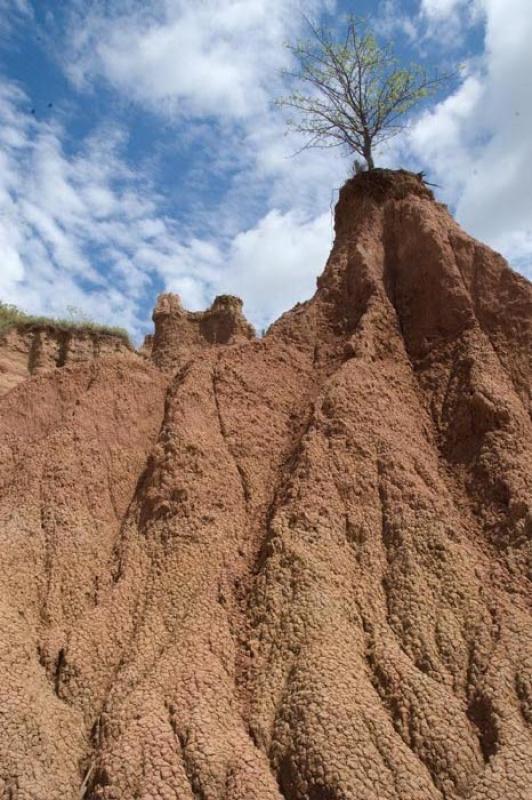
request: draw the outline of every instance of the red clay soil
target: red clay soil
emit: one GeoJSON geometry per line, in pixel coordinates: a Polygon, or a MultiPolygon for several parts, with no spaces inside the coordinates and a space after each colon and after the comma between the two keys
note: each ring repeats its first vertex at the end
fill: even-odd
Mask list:
{"type": "Polygon", "coordinates": [[[106,356],[120,354],[134,357],[134,352],[123,336],[84,328],[64,328],[50,320],[48,324],[22,322],[4,330],[0,329],[0,396],[33,375],[41,374],[57,368],[106,356]]]}
{"type": "Polygon", "coordinates": [[[0,799],[9,800],[526,800],[532,799],[532,639],[529,578],[532,529],[530,509],[531,439],[530,403],[532,290],[498,255],[466,236],[414,175],[380,172],[348,181],[339,198],[334,248],[313,299],[286,313],[261,340],[254,340],[237,304],[225,297],[202,318],[188,314],[168,295],[158,306],[152,350],[154,361],[111,356],[32,378],[0,398],[0,799]]]}

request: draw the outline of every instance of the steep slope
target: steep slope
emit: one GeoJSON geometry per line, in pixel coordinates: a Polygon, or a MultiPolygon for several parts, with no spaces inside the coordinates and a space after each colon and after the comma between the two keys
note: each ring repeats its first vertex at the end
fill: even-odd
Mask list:
{"type": "Polygon", "coordinates": [[[415,175],[379,171],[347,182],[337,207],[335,244],[314,298],[283,316],[262,340],[254,340],[234,301],[225,298],[202,317],[189,314],[169,295],[156,308],[152,357],[161,369],[113,357],[35,378],[0,399],[0,670],[0,705],[5,721],[0,733],[0,799],[88,799],[313,800],[498,800],[531,797],[532,649],[529,570],[532,533],[528,477],[532,468],[530,418],[532,288],[493,253],[464,234],[415,175]]]}

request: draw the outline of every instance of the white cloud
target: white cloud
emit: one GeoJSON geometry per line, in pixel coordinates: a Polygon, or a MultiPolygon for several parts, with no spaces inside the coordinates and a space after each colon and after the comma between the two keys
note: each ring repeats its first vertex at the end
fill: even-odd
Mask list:
{"type": "Polygon", "coordinates": [[[81,142],[77,154],[67,156],[62,145],[63,131],[59,126],[38,122],[25,110],[28,105],[25,95],[11,83],[0,82],[0,245],[2,256],[0,275],[0,299],[19,305],[30,312],[57,315],[64,315],[67,304],[77,306],[96,319],[106,322],[125,325],[138,332],[140,325],[139,306],[150,272],[140,271],[135,261],[137,252],[144,246],[156,252],[166,252],[176,245],[175,237],[157,216],[155,198],[144,196],[137,187],[138,180],[119,158],[120,137],[110,130],[81,142]]]}
{"type": "Polygon", "coordinates": [[[470,124],[482,103],[485,91],[483,82],[479,75],[468,75],[453,94],[422,114],[417,122],[408,133],[409,145],[424,164],[430,167],[430,175],[436,174],[443,183],[448,196],[454,197],[462,190],[465,178],[470,176],[471,159],[478,141],[479,128],[470,124]]]}
{"type": "MultiPolygon", "coordinates": [[[[186,0],[118,0],[114,3],[77,4],[77,16],[71,20],[67,69],[80,87],[98,91],[97,77],[116,89],[120,100],[135,100],[175,127],[176,136],[208,143],[209,165],[197,165],[197,181],[208,188],[214,174],[224,185],[223,197],[210,206],[208,191],[189,195],[188,228],[171,218],[141,168],[131,169],[123,158],[124,134],[111,125],[81,142],[73,155],[64,150],[64,130],[23,114],[24,96],[13,85],[3,84],[0,93],[0,246],[4,255],[0,283],[0,297],[35,311],[58,314],[70,303],[103,321],[119,322],[139,332],[156,287],[179,292],[190,309],[204,308],[218,292],[241,294],[247,314],[260,329],[295,302],[311,295],[330,246],[332,193],[345,179],[346,163],[336,151],[308,151],[291,158],[302,142],[284,134],[284,120],[269,102],[282,91],[278,71],[287,55],[282,42],[300,32],[303,22],[291,0],[204,0],[199,4],[186,0]]],[[[532,160],[532,106],[527,78],[532,68],[527,46],[532,37],[524,0],[424,0],[412,22],[398,0],[381,3],[380,29],[399,30],[412,40],[423,24],[427,39],[473,23],[472,10],[481,11],[487,28],[484,57],[467,65],[458,89],[420,117],[403,141],[392,146],[444,187],[445,199],[458,209],[459,218],[471,232],[493,244],[524,271],[532,256],[532,195],[528,190],[532,160]]],[[[301,1],[307,10],[324,6],[320,0],[301,1]]]]}
{"type": "MultiPolygon", "coordinates": [[[[28,106],[24,94],[10,83],[0,85],[0,246],[3,256],[0,278],[0,299],[17,304],[30,312],[61,316],[70,304],[97,320],[125,326],[138,335],[144,323],[144,299],[155,293],[154,284],[180,293],[186,306],[194,310],[206,307],[217,293],[239,293],[244,300],[246,313],[258,327],[263,327],[289,306],[313,293],[316,276],[321,270],[331,243],[331,213],[312,214],[312,201],[307,209],[269,210],[255,224],[233,231],[230,235],[199,238],[162,214],[157,195],[149,191],[144,174],[133,174],[119,155],[123,137],[111,127],[80,143],[77,153],[66,155],[62,142],[63,131],[59,126],[37,121],[23,109],[28,106]]],[[[266,164],[256,168],[266,176],[277,173],[280,183],[277,200],[286,204],[288,193],[296,188],[284,174],[287,159],[279,153],[266,155],[266,164]]],[[[305,178],[309,182],[324,175],[312,160],[305,178]]],[[[296,182],[299,165],[291,162],[296,182]]]]}
{"type": "Polygon", "coordinates": [[[468,231],[501,251],[523,270],[529,269],[532,257],[532,113],[532,88],[529,77],[532,73],[532,22],[528,0],[480,0],[485,18],[485,52],[480,60],[472,64],[468,74],[453,95],[422,116],[412,130],[409,138],[412,151],[444,187],[447,200],[455,206],[458,219],[468,231]]]}
{"type": "Polygon", "coordinates": [[[238,294],[244,302],[244,312],[257,328],[263,328],[298,301],[309,298],[315,290],[316,278],[323,269],[332,241],[332,219],[330,211],[310,219],[295,210],[285,213],[273,208],[255,226],[239,233],[224,244],[192,239],[162,259],[159,254],[147,251],[138,255],[139,262],[146,266],[156,267],[163,279],[167,290],[177,292],[188,309],[199,310],[208,306],[216,294],[238,294]],[[157,258],[157,264],[153,263],[154,254],[157,258]]]}
{"type": "Polygon", "coordinates": [[[479,22],[484,12],[484,8],[485,4],[484,0],[421,0],[420,11],[420,16],[426,18],[432,25],[431,30],[432,34],[437,34],[438,30],[442,30],[441,26],[446,24],[456,28],[461,23],[470,24],[479,22]]]}
{"type": "MultiPolygon", "coordinates": [[[[85,3],[79,3],[77,12],[70,21],[63,65],[70,77],[81,87],[94,90],[96,79],[103,79],[129,100],[137,100],[143,107],[157,112],[174,123],[178,137],[199,142],[208,149],[211,162],[215,156],[214,169],[245,171],[256,165],[259,180],[266,175],[323,171],[324,159],[320,166],[310,165],[310,158],[289,164],[288,156],[301,148],[302,141],[284,139],[285,119],[272,105],[272,101],[287,90],[280,71],[291,64],[291,56],[284,44],[309,33],[304,16],[334,9],[334,0],[164,0],[118,0],[113,5],[97,4],[95,11],[87,11],[85,3]]],[[[321,161],[314,150],[313,161],[321,161]]],[[[328,157],[329,165],[336,159],[328,157]]]]}
{"type": "Polygon", "coordinates": [[[241,233],[233,240],[228,256],[228,268],[223,274],[223,290],[228,291],[235,285],[244,300],[247,313],[261,329],[297,302],[311,296],[315,290],[316,278],[322,271],[331,246],[332,238],[332,220],[329,212],[307,220],[296,212],[281,213],[277,210],[272,210],[252,229],[241,233]]]}
{"type": "Polygon", "coordinates": [[[147,5],[136,1],[115,4],[111,13],[105,4],[90,14],[82,5],[69,27],[70,48],[66,70],[79,86],[91,89],[96,78],[103,78],[120,93],[169,119],[176,125],[177,135],[187,137],[192,126],[209,148],[210,171],[231,172],[222,204],[216,210],[198,207],[192,221],[199,234],[185,239],[155,260],[146,247],[137,252],[137,261],[143,268],[156,270],[169,290],[178,291],[189,308],[203,308],[217,291],[238,292],[243,296],[246,312],[260,328],[295,301],[313,292],[316,276],[322,269],[331,239],[326,224],[333,189],[345,180],[346,164],[339,153],[312,151],[293,158],[302,140],[285,135],[285,118],[270,105],[275,96],[284,92],[280,71],[290,58],[284,42],[302,33],[306,24],[301,12],[334,7],[332,0],[205,0],[201,4],[183,0],[158,0],[147,5]],[[297,275],[286,292],[288,256],[297,275]],[[243,265],[248,252],[253,266],[243,265]],[[204,120],[212,127],[196,128],[204,120]],[[322,232],[321,246],[316,239],[322,232]]]}
{"type": "Polygon", "coordinates": [[[417,14],[405,13],[399,0],[381,0],[378,7],[378,11],[375,17],[372,21],[378,33],[389,40],[393,40],[398,34],[406,36],[408,42],[414,42],[419,35],[417,14]]]}
{"type": "Polygon", "coordinates": [[[466,45],[467,37],[471,27],[483,22],[484,0],[421,0],[419,11],[416,21],[418,32],[419,42],[423,48],[429,43],[440,48],[443,52],[451,53],[466,45]]]}
{"type": "Polygon", "coordinates": [[[472,0],[422,0],[421,5],[421,12],[431,19],[440,20],[444,19],[457,11],[460,7],[465,5],[466,2],[471,4],[472,0]]]}
{"type": "Polygon", "coordinates": [[[282,46],[290,31],[301,26],[300,8],[311,9],[318,4],[313,0],[298,2],[290,0],[204,0],[200,3],[183,0],[155,0],[148,5],[143,2],[117,3],[112,13],[106,8],[95,13],[79,12],[71,23],[69,37],[71,46],[67,68],[72,78],[81,85],[95,76],[103,77],[117,88],[146,105],[166,113],[182,115],[212,115],[216,117],[244,118],[264,110],[271,99],[272,83],[279,83],[278,72],[287,62],[287,50],[282,46]]]}

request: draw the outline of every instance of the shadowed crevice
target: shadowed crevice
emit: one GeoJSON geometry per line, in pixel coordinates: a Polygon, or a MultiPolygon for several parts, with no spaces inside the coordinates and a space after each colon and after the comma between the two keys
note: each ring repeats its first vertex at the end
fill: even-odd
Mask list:
{"type": "Polygon", "coordinates": [[[289,754],[283,757],[278,766],[277,771],[277,780],[280,792],[284,800],[300,800],[304,797],[307,800],[343,800],[345,793],[341,790],[337,790],[320,781],[320,782],[311,781],[304,795],[297,789],[298,778],[297,771],[289,754]]]}
{"type": "Polygon", "coordinates": [[[247,514],[250,510],[251,499],[251,492],[248,479],[244,470],[239,462],[231,445],[226,427],[221,410],[219,395],[219,383],[220,379],[216,365],[212,372],[212,385],[213,397],[215,405],[220,432],[226,447],[233,461],[240,480],[244,504],[247,514]]]}
{"type": "Polygon", "coordinates": [[[498,741],[499,737],[497,722],[494,712],[493,705],[489,697],[483,694],[476,693],[470,702],[467,709],[467,714],[468,718],[475,728],[477,732],[477,736],[482,754],[485,762],[488,763],[493,756],[497,754],[499,743],[498,741]]]}

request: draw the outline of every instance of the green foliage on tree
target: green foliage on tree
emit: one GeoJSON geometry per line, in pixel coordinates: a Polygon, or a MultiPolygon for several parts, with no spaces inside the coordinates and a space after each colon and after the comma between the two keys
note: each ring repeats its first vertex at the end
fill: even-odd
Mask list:
{"type": "Polygon", "coordinates": [[[276,105],[297,112],[288,121],[289,127],[308,138],[305,148],[342,146],[364,158],[370,171],[374,168],[373,148],[405,128],[407,113],[422,100],[434,94],[452,78],[452,74],[429,73],[424,67],[414,64],[405,68],[394,54],[390,44],[381,46],[365,22],[350,16],[342,39],[338,41],[330,30],[314,26],[307,20],[312,35],[310,39],[287,45],[295,58],[297,70],[286,74],[309,93],[297,89],[291,94],[278,100],[276,105]]]}

